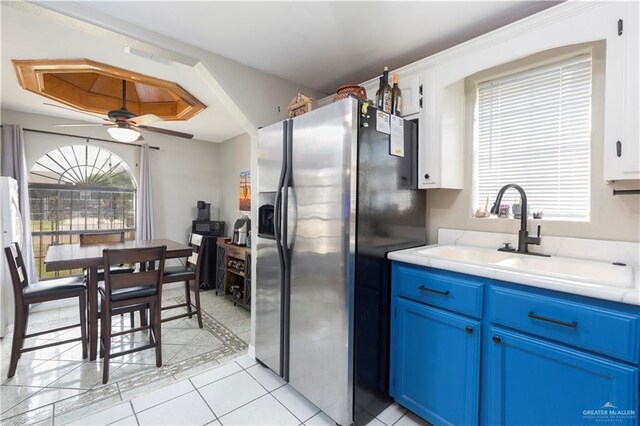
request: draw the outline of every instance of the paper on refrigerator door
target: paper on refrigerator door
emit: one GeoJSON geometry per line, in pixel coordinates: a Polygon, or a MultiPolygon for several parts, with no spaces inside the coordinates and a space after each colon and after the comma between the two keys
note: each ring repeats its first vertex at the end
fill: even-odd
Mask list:
{"type": "Polygon", "coordinates": [[[390,118],[390,144],[389,151],[390,155],[392,155],[400,157],[404,157],[404,120],[398,116],[392,115],[390,118]]]}
{"type": "Polygon", "coordinates": [[[390,134],[390,116],[389,114],[382,111],[377,111],[376,114],[376,130],[383,133],[390,134]]]}

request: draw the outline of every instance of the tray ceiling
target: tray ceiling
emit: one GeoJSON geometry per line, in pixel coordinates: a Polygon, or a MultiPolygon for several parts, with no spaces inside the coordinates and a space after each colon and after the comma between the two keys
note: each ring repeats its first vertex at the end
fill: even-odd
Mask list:
{"type": "Polygon", "coordinates": [[[87,59],[75,60],[13,60],[19,84],[25,89],[83,111],[104,114],[122,107],[122,82],[126,81],[127,92],[126,108],[137,115],[154,114],[166,120],[188,120],[206,107],[194,96],[175,83],[87,59]]]}

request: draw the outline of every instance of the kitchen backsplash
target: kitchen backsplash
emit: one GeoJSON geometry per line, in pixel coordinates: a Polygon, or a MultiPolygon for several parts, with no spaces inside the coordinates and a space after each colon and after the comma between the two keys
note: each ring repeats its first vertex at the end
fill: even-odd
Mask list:
{"type": "MultiPolygon", "coordinates": [[[[632,242],[588,239],[552,236],[544,235],[544,228],[541,237],[541,246],[529,245],[530,251],[559,256],[586,259],[609,262],[620,262],[630,265],[636,266],[640,265],[640,243],[632,242]]],[[[518,240],[518,234],[476,231],[441,228],[438,231],[438,245],[459,245],[489,248],[497,248],[502,247],[504,243],[511,243],[512,247],[517,248],[518,240]]],[[[532,226],[529,235],[535,235],[537,228],[532,226]]]]}

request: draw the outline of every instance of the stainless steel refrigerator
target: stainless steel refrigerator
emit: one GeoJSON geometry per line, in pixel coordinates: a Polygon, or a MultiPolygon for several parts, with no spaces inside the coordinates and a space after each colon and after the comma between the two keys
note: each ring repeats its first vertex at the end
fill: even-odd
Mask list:
{"type": "Polygon", "coordinates": [[[256,286],[256,358],[286,380],[298,391],[341,425],[366,423],[390,404],[388,390],[390,298],[390,264],[385,255],[390,251],[422,245],[426,242],[425,218],[426,192],[417,188],[417,125],[408,121],[395,122],[393,144],[385,120],[379,118],[376,109],[350,97],[298,117],[260,129],[258,147],[258,224],[256,286]]]}

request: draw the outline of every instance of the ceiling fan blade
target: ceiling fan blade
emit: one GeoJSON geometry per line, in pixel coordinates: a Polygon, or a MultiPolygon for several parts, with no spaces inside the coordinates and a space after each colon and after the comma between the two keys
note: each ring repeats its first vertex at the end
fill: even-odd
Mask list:
{"type": "Polygon", "coordinates": [[[111,126],[115,125],[112,123],[108,123],[110,124],[104,123],[87,123],[85,124],[53,124],[54,126],[59,127],[96,127],[111,126]]]}
{"type": "Polygon", "coordinates": [[[193,139],[193,135],[191,134],[180,132],[154,127],[152,127],[143,125],[141,126],[137,126],[137,128],[152,132],[178,137],[189,139],[193,139]]]}
{"type": "Polygon", "coordinates": [[[79,110],[58,105],[46,102],[43,102],[44,105],[50,106],[78,113],[80,113],[91,116],[98,119],[111,122],[111,121],[106,118],[102,117],[98,115],[79,110]]]}
{"type": "Polygon", "coordinates": [[[164,121],[162,118],[156,115],[152,114],[146,114],[144,115],[135,117],[128,120],[126,120],[135,125],[137,126],[141,126],[158,122],[164,121]]]}

